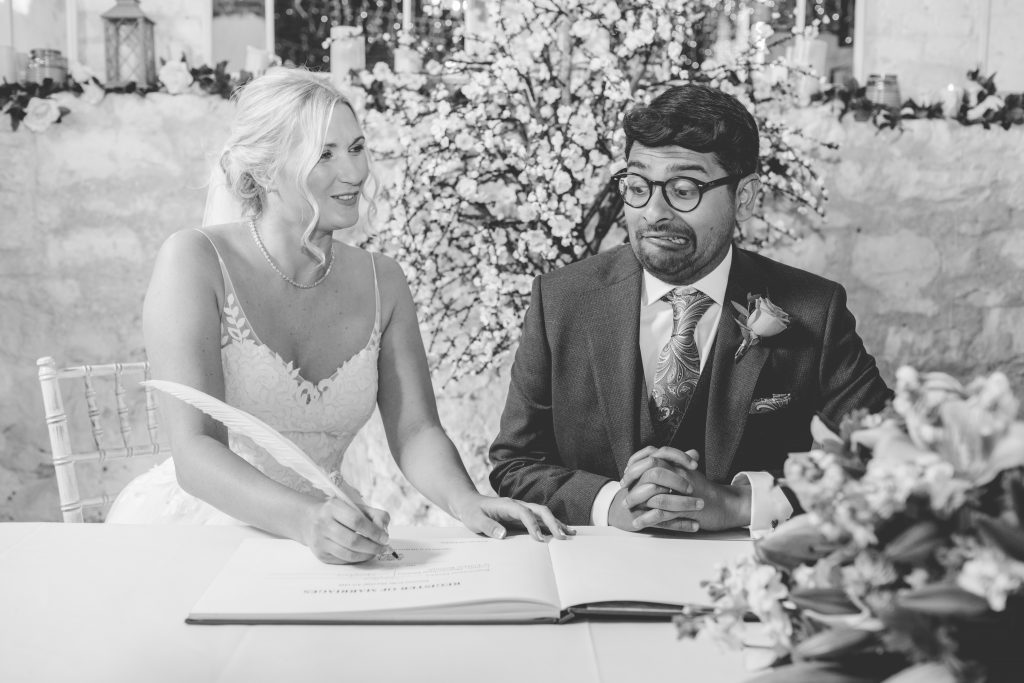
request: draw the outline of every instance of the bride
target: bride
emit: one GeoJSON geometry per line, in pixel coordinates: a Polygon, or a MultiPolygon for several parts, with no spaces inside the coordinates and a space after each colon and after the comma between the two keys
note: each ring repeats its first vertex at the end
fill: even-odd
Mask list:
{"type": "MultiPolygon", "coordinates": [[[[439,420],[412,297],[402,270],[394,260],[334,240],[333,233],[355,225],[369,172],[365,141],[352,107],[325,79],[299,69],[276,69],[244,86],[237,100],[237,112],[218,166],[244,220],[176,232],[160,248],[145,300],[143,316],[145,342],[154,377],[189,385],[255,415],[294,441],[341,485],[339,469],[346,448],[378,405],[392,454],[403,473],[425,496],[474,531],[498,538],[505,536],[504,522],[523,526],[538,540],[544,527],[557,539],[572,533],[546,507],[478,493],[439,420]]],[[[126,523],[245,523],[304,543],[325,563],[361,562],[386,550],[389,513],[366,504],[350,486],[348,499],[326,498],[251,442],[176,399],[161,397],[161,410],[170,435],[173,458],[130,482],[115,502],[106,521],[126,523]]]]}

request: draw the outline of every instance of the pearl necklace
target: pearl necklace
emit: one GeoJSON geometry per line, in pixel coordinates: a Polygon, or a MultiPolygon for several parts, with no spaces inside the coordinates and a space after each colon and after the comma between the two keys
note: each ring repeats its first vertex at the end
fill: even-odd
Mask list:
{"type": "Polygon", "coordinates": [[[275,262],[269,253],[260,237],[257,229],[254,220],[249,220],[250,232],[256,244],[263,255],[272,268],[281,278],[294,287],[302,289],[311,289],[319,285],[326,280],[330,273],[333,266],[333,239],[328,254],[327,266],[323,274],[313,282],[309,284],[304,284],[295,280],[283,272],[275,262]]]}

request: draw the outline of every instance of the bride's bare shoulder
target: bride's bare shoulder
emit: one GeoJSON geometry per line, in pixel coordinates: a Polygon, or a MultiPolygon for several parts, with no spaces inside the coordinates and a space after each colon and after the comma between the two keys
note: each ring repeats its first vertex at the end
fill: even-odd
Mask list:
{"type": "Polygon", "coordinates": [[[406,278],[401,266],[395,259],[379,252],[373,252],[359,248],[358,250],[365,254],[362,258],[372,258],[378,281],[381,287],[390,289],[402,286],[406,283],[406,278]]]}
{"type": "Polygon", "coordinates": [[[184,229],[170,235],[161,246],[157,260],[169,260],[179,265],[193,264],[201,266],[218,265],[217,254],[235,251],[239,233],[244,233],[237,224],[226,224],[214,226],[205,226],[200,229],[184,229]]]}
{"type": "Polygon", "coordinates": [[[196,285],[205,284],[213,285],[220,277],[218,253],[228,247],[221,236],[209,228],[203,228],[202,232],[195,229],[183,229],[168,236],[158,250],[154,265],[154,278],[159,279],[162,274],[178,282],[191,282],[196,285]]]}

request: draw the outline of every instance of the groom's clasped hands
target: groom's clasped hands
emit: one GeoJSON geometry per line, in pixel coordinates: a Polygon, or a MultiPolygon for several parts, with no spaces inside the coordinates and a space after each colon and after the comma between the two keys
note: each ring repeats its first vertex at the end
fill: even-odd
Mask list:
{"type": "Polygon", "coordinates": [[[620,484],[622,488],[615,497],[609,512],[609,524],[632,532],[648,528],[688,532],[729,529],[738,525],[735,520],[749,519],[749,498],[738,494],[734,487],[719,485],[709,481],[698,468],[700,454],[695,450],[682,451],[676,448],[648,446],[633,454],[628,461],[620,484]]]}

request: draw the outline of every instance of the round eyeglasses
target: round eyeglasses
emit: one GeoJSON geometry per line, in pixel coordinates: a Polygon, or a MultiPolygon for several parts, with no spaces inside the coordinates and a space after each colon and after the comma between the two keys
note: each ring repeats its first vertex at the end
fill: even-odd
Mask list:
{"type": "Polygon", "coordinates": [[[642,208],[648,204],[653,194],[655,186],[660,186],[664,197],[669,206],[678,212],[689,212],[696,209],[706,191],[741,179],[743,175],[731,175],[705,183],[689,177],[679,176],[662,181],[653,181],[637,173],[621,172],[614,175],[612,179],[617,182],[618,189],[625,204],[633,208],[642,208]]]}

